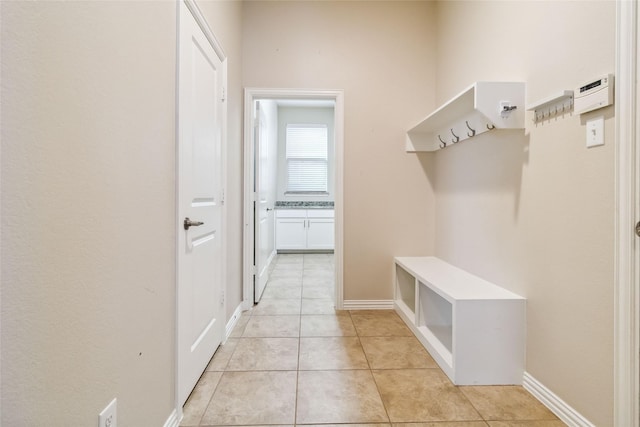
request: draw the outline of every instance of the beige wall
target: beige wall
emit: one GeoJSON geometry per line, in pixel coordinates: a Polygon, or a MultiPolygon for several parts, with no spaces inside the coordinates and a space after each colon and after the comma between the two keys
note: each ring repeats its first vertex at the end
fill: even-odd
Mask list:
{"type": "Polygon", "coordinates": [[[39,2],[2,2],[2,210],[2,327],[2,425],[96,425],[98,412],[115,396],[121,425],[162,425],[173,409],[174,343],[175,209],[174,205],[175,24],[175,3],[39,2]]]}
{"type": "MultiPolygon", "coordinates": [[[[585,149],[586,134],[584,116],[569,115],[534,125],[528,112],[525,131],[493,132],[436,153],[436,199],[437,213],[436,254],[442,258],[527,297],[528,301],[527,371],[598,426],[612,426],[613,332],[614,121],[613,107],[594,113],[605,114],[606,146],[585,149]]],[[[523,81],[527,83],[527,103],[531,103],[564,89],[572,89],[587,80],[615,70],[615,2],[438,2],[437,101],[443,102],[476,80],[523,81]]]]}
{"type": "MultiPolygon", "coordinates": [[[[118,398],[118,422],[124,426],[162,426],[174,408],[175,238],[175,127],[176,3],[159,2],[1,2],[2,12],[2,380],[2,426],[96,426],[98,414],[114,396],[118,398]]],[[[240,38],[241,2],[213,2],[201,5],[229,57],[229,170],[227,203],[231,228],[228,244],[229,279],[228,308],[235,309],[241,298],[241,129],[240,38]]]]}
{"type": "Polygon", "coordinates": [[[345,300],[392,299],[392,268],[394,255],[420,255],[432,251],[433,233],[433,191],[423,169],[430,156],[407,155],[404,151],[404,133],[433,107],[434,91],[434,37],[433,2],[302,2],[256,1],[244,3],[243,82],[246,87],[275,88],[340,89],[345,91],[344,182],[344,296],[345,300]]]}

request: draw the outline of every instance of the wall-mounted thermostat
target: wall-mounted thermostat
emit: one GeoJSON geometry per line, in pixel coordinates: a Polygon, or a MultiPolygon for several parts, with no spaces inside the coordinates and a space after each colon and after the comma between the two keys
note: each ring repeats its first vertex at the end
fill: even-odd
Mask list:
{"type": "Polygon", "coordinates": [[[614,78],[613,74],[608,74],[597,79],[589,81],[575,89],[574,94],[574,113],[584,113],[608,106],[613,104],[614,96],[614,78]]]}

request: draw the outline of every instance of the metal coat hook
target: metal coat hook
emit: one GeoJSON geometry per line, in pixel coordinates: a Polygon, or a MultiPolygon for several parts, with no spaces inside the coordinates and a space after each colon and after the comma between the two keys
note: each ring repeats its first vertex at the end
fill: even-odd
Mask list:
{"type": "Polygon", "coordinates": [[[455,139],[451,141],[454,143],[455,143],[459,142],[460,138],[454,133],[452,128],[450,129],[451,133],[455,139]]]}
{"type": "Polygon", "coordinates": [[[439,141],[440,139],[441,145],[440,143],[440,148],[445,148],[447,144],[445,141],[444,142],[439,134],[438,137],[439,141]]]}
{"type": "Polygon", "coordinates": [[[488,130],[492,130],[495,129],[495,125],[491,124],[487,124],[486,126],[488,130]]]}
{"type": "Polygon", "coordinates": [[[476,132],[476,130],[471,128],[468,123],[468,121],[465,121],[467,127],[471,132],[472,133],[467,133],[469,137],[471,137],[475,136],[476,132]]]}

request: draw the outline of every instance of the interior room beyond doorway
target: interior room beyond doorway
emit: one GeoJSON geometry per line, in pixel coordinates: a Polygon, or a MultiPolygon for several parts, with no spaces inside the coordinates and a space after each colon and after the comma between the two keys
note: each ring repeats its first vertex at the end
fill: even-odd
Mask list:
{"type": "MultiPolygon", "coordinates": [[[[341,192],[341,181],[337,180],[338,160],[336,146],[341,147],[341,133],[336,130],[337,102],[336,96],[325,96],[317,97],[308,96],[294,97],[248,97],[249,128],[251,140],[247,142],[251,152],[245,154],[248,161],[246,172],[252,197],[245,212],[249,217],[245,225],[252,229],[252,238],[245,242],[250,246],[248,256],[251,267],[249,283],[245,283],[245,307],[261,302],[270,279],[281,282],[276,266],[276,256],[287,254],[336,254],[336,264],[341,264],[341,257],[336,247],[336,222],[336,195],[341,192]]],[[[323,273],[326,277],[324,291],[336,307],[341,303],[341,285],[336,287],[338,276],[332,262],[323,273]]]]}

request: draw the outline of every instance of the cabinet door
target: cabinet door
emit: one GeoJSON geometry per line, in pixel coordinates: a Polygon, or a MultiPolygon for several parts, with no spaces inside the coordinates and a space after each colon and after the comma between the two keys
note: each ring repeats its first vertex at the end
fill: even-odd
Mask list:
{"type": "Polygon", "coordinates": [[[306,226],[305,228],[306,219],[302,218],[278,218],[276,222],[276,248],[279,250],[283,250],[287,249],[292,250],[301,250],[306,249],[306,226]]]}
{"type": "Polygon", "coordinates": [[[307,249],[320,250],[330,250],[334,249],[334,218],[328,219],[330,218],[323,219],[317,218],[308,220],[307,237],[307,249]]]}

